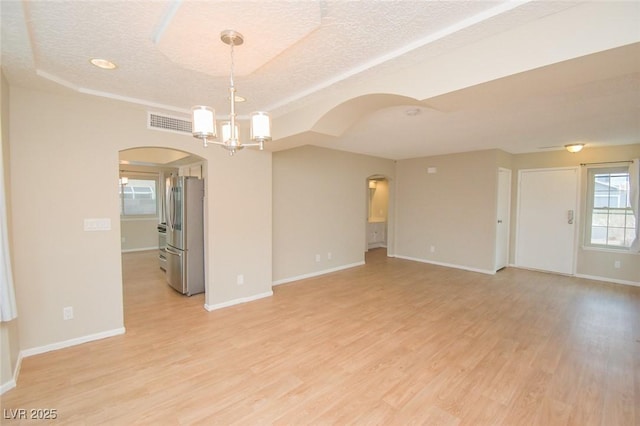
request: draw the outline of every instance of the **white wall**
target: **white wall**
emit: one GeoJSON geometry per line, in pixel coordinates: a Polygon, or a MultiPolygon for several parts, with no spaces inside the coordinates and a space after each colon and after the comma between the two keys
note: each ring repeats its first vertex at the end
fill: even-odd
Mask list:
{"type": "Polygon", "coordinates": [[[131,218],[120,220],[122,242],[121,243],[121,248],[123,252],[138,251],[158,248],[159,239],[158,235],[157,226],[160,221],[156,218],[131,218]]]}
{"type": "MultiPolygon", "coordinates": [[[[4,192],[7,209],[7,218],[10,255],[13,251],[13,233],[11,227],[12,222],[11,205],[11,187],[9,129],[9,101],[10,97],[9,88],[3,73],[0,73],[0,97],[1,103],[0,126],[0,138],[2,154],[2,171],[4,179],[4,187],[0,189],[4,192]]],[[[18,367],[20,347],[18,325],[19,319],[17,318],[11,321],[0,323],[0,389],[7,390],[15,385],[14,379],[14,375],[18,367]]]]}
{"type": "Polygon", "coordinates": [[[494,269],[495,233],[497,190],[497,170],[501,153],[497,150],[473,152],[397,161],[396,180],[397,195],[396,254],[402,257],[491,273],[494,269]],[[435,168],[436,173],[428,173],[428,168],[435,168]]]}
{"type": "MultiPolygon", "coordinates": [[[[368,194],[367,178],[372,175],[382,175],[394,179],[394,161],[311,146],[304,147],[273,153],[273,279],[275,283],[284,282],[292,278],[351,265],[363,262],[365,250],[368,194]],[[316,255],[320,255],[320,261],[316,263],[316,255]]],[[[392,210],[389,217],[393,220],[392,210]]]]}
{"type": "Polygon", "coordinates": [[[391,177],[389,186],[397,191],[389,204],[391,220],[389,225],[390,241],[396,244],[388,250],[393,255],[489,272],[493,271],[495,239],[497,168],[509,166],[509,154],[496,150],[397,161],[399,162],[309,146],[274,153],[274,282],[364,261],[363,240],[367,214],[368,190],[364,190],[367,176],[382,174],[391,177]],[[427,174],[427,167],[437,167],[437,174],[427,174]],[[321,261],[315,262],[315,255],[320,253],[321,261]],[[431,244],[436,248],[434,254],[429,251],[431,244]],[[332,252],[332,260],[327,259],[327,252],[332,252]]]}
{"type": "Polygon", "coordinates": [[[217,154],[213,159],[209,158],[206,181],[209,212],[209,242],[206,246],[209,269],[209,284],[206,300],[210,309],[235,302],[240,302],[271,294],[272,259],[272,156],[270,152],[245,149],[231,158],[226,150],[217,147],[209,147],[217,154]],[[243,275],[244,284],[237,285],[237,275],[243,275]]]}
{"type": "MultiPolygon", "coordinates": [[[[524,169],[578,166],[582,163],[629,160],[640,156],[640,144],[619,146],[601,147],[587,147],[581,153],[571,154],[564,150],[537,153],[512,155],[498,150],[456,154],[398,161],[396,174],[397,196],[396,252],[398,256],[492,273],[495,247],[496,190],[497,186],[496,171],[499,166],[512,170],[510,263],[514,264],[515,232],[517,212],[518,171],[524,169]],[[427,174],[427,167],[437,167],[437,174],[427,174]],[[432,254],[429,249],[433,244],[435,250],[432,254]]],[[[583,248],[584,223],[586,192],[586,174],[582,173],[580,193],[581,206],[578,213],[579,239],[577,250],[577,275],[625,283],[640,283],[640,264],[639,255],[620,251],[603,251],[583,248]],[[621,262],[620,268],[613,267],[616,260],[621,262]]]]}
{"type": "MultiPolygon", "coordinates": [[[[397,256],[491,273],[494,262],[498,166],[513,170],[511,263],[513,255],[517,191],[517,173],[519,169],[576,165],[582,162],[629,159],[638,154],[638,145],[621,147],[588,149],[578,156],[561,151],[532,154],[512,155],[496,150],[438,156],[398,161],[392,184],[395,188],[395,220],[388,230],[395,233],[395,248],[390,251],[397,256]],[[437,173],[427,174],[428,167],[436,167],[437,173]]],[[[274,282],[318,272],[363,261],[363,250],[358,245],[358,235],[364,222],[359,219],[366,214],[367,194],[360,191],[359,180],[381,171],[381,165],[359,173],[358,157],[373,158],[308,146],[274,154],[274,282]],[[321,262],[315,262],[315,254],[320,254],[321,262]],[[326,255],[330,250],[333,256],[330,261],[326,255]]],[[[577,274],[638,282],[640,264],[636,255],[588,250],[579,248],[577,274]],[[613,260],[622,260],[620,269],[613,268],[613,260]]],[[[388,161],[384,167],[392,167],[388,161]]]]}
{"type": "Polygon", "coordinates": [[[146,129],[146,110],[142,107],[80,94],[53,94],[11,86],[10,117],[12,203],[16,292],[20,315],[19,328],[21,349],[32,349],[102,333],[118,332],[123,326],[120,230],[117,186],[118,176],[118,151],[141,146],[167,147],[195,153],[208,160],[207,176],[214,181],[229,182],[229,185],[206,185],[206,233],[205,237],[207,281],[205,303],[211,307],[258,295],[271,294],[271,153],[247,150],[231,158],[224,150],[212,147],[205,150],[200,142],[188,136],[146,129]],[[83,225],[84,218],[108,218],[111,222],[111,231],[84,232],[83,225]],[[74,306],[75,320],[62,321],[62,308],[66,306],[74,306]],[[246,282],[241,287],[236,285],[236,275],[244,272],[246,282]]]}

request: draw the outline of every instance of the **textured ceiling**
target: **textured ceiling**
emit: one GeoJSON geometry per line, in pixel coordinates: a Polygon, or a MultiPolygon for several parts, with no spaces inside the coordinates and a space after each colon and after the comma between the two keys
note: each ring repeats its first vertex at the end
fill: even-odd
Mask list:
{"type": "Polygon", "coordinates": [[[236,49],[234,64],[234,72],[236,76],[250,75],[302,40],[320,27],[322,10],[318,1],[283,2],[262,2],[258,5],[241,2],[227,2],[224,7],[212,7],[211,3],[201,2],[185,2],[176,8],[169,8],[156,27],[152,38],[159,50],[180,67],[218,77],[228,77],[230,68],[230,47],[220,41],[220,31],[232,29],[241,33],[246,42],[236,49]],[[265,38],[264,34],[271,34],[274,29],[280,29],[276,37],[265,38]],[[251,15],[251,22],[246,18],[251,15]]]}
{"type": "Polygon", "coordinates": [[[640,55],[636,44],[640,42],[640,2],[540,1],[331,1],[179,1],[30,1],[2,0],[2,69],[11,84],[57,91],[69,90],[142,104],[153,110],[186,115],[192,105],[205,104],[215,107],[220,118],[228,113],[229,48],[219,40],[220,32],[231,28],[245,35],[245,44],[235,47],[235,87],[248,101],[238,105],[238,114],[245,115],[254,110],[269,110],[274,118],[274,141],[268,147],[276,150],[308,143],[397,159],[478,149],[500,148],[510,152],[530,152],[580,139],[596,144],[639,143],[640,55]],[[119,65],[115,71],[99,70],[88,63],[91,57],[108,58],[119,65]],[[406,110],[420,106],[420,114],[407,117],[406,110]]]}

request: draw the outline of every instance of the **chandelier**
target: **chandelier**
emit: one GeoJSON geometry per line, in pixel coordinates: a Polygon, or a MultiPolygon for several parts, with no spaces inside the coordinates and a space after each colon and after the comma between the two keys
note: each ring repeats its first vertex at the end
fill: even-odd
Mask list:
{"type": "Polygon", "coordinates": [[[215,110],[207,106],[197,105],[192,108],[192,133],[194,137],[202,139],[205,148],[211,143],[221,146],[229,151],[231,155],[245,147],[258,146],[262,151],[265,141],[271,141],[271,121],[269,113],[259,111],[250,113],[250,143],[243,143],[239,140],[238,129],[236,122],[235,102],[241,98],[235,94],[236,90],[234,84],[234,47],[243,44],[244,39],[241,34],[233,30],[226,30],[220,33],[221,41],[230,46],[230,55],[231,59],[229,92],[230,106],[229,120],[222,123],[221,134],[221,140],[216,140],[217,136],[215,110]]]}

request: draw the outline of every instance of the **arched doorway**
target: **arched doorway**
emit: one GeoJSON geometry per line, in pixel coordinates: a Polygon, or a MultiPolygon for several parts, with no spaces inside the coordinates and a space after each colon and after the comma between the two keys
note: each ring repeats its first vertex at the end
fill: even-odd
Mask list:
{"type": "Polygon", "coordinates": [[[392,215],[392,210],[390,202],[391,188],[389,179],[383,175],[373,175],[368,177],[366,181],[367,201],[366,236],[365,247],[366,251],[373,249],[383,249],[388,255],[388,248],[393,234],[389,232],[392,215]]]}
{"type": "MultiPolygon", "coordinates": [[[[196,180],[205,195],[207,163],[204,158],[187,152],[168,148],[154,147],[138,147],[119,151],[119,177],[120,223],[122,262],[122,274],[125,322],[129,328],[138,321],[149,321],[149,317],[129,313],[141,311],[128,309],[133,304],[157,302],[168,304],[183,303],[193,303],[204,304],[205,275],[204,252],[199,254],[202,258],[202,289],[196,297],[188,298],[168,285],[167,271],[171,270],[165,232],[167,219],[166,186],[172,177],[180,176],[192,181],[196,180]]],[[[206,203],[201,202],[200,226],[204,227],[206,203]]],[[[199,234],[204,239],[204,228],[199,234]]],[[[204,251],[204,240],[202,246],[204,251]]]]}

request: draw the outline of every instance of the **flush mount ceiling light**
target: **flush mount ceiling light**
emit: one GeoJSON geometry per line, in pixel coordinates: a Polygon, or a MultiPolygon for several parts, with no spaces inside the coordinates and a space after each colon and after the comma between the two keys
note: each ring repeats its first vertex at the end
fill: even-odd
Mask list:
{"type": "Polygon", "coordinates": [[[571,153],[575,153],[579,152],[584,148],[585,144],[583,143],[576,143],[572,144],[568,144],[564,146],[567,151],[571,153]]]}
{"type": "Polygon", "coordinates": [[[230,46],[230,55],[231,59],[229,92],[230,108],[229,121],[222,122],[222,141],[214,140],[217,136],[215,110],[207,106],[199,105],[192,108],[193,137],[203,139],[204,147],[207,147],[209,142],[219,145],[228,150],[231,156],[237,151],[249,146],[257,146],[262,150],[265,141],[271,141],[271,120],[269,114],[265,112],[254,112],[250,114],[250,135],[251,143],[243,143],[239,140],[236,120],[235,103],[241,101],[235,91],[233,76],[234,68],[234,47],[243,44],[244,39],[241,34],[233,30],[225,30],[220,34],[221,41],[230,46]]]}
{"type": "Polygon", "coordinates": [[[112,70],[118,67],[117,66],[116,64],[108,60],[100,58],[91,58],[90,63],[99,68],[108,70],[112,70]]]}

